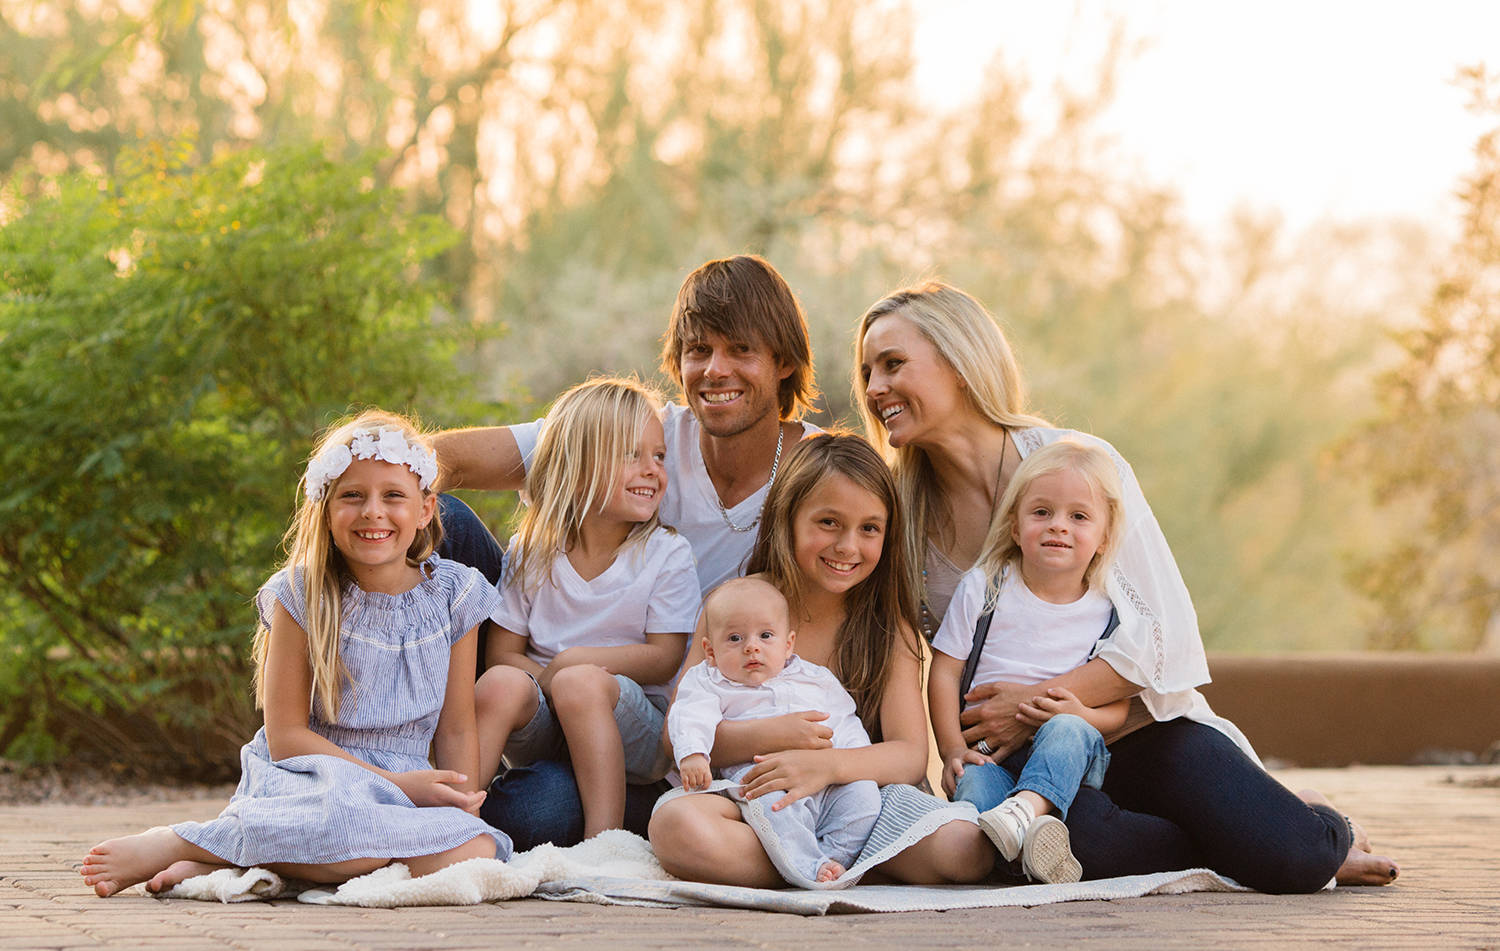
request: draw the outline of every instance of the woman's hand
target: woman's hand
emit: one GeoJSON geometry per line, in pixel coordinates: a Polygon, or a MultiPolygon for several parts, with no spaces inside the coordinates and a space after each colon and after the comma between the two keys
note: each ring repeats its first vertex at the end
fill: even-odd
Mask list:
{"type": "Polygon", "coordinates": [[[960,753],[944,757],[944,767],[941,780],[942,788],[951,801],[956,791],[956,782],[964,774],[964,764],[977,765],[992,762],[989,758],[972,749],[966,749],[960,753]]]}
{"type": "Polygon", "coordinates": [[[1000,762],[1021,747],[1040,724],[1029,723],[1020,712],[1020,704],[1032,701],[1038,696],[1036,685],[1021,685],[1002,682],[993,682],[973,687],[963,698],[971,704],[960,715],[964,741],[971,747],[983,740],[988,742],[991,756],[995,762],[1000,762]]]}
{"type": "Polygon", "coordinates": [[[408,797],[417,807],[436,806],[454,806],[475,815],[487,795],[485,791],[466,792],[453,787],[468,781],[465,775],[452,770],[430,769],[394,773],[390,778],[408,797]]]}
{"type": "Polygon", "coordinates": [[[757,743],[766,749],[785,751],[790,750],[820,750],[832,748],[833,730],[823,722],[828,719],[829,714],[821,711],[809,710],[769,717],[755,720],[757,743]]]}
{"type": "Polygon", "coordinates": [[[794,749],[755,757],[755,765],[743,776],[743,794],[746,799],[754,799],[771,792],[783,791],[787,794],[772,807],[775,812],[799,799],[816,793],[837,781],[831,757],[817,750],[794,749]]]}

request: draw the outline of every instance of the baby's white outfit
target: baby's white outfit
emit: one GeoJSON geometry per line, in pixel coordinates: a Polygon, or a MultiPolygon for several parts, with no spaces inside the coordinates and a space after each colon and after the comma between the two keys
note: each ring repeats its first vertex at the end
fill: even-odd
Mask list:
{"type": "MultiPolygon", "coordinates": [[[[668,730],[677,762],[695,753],[709,754],[720,721],[757,719],[810,710],[826,711],[834,748],[848,749],[871,745],[853,700],[830,670],[792,654],[781,672],[758,686],[732,682],[706,660],[685,671],[679,683],[676,698],[668,714],[668,730]]],[[[786,794],[776,791],[761,797],[768,820],[795,862],[813,880],[825,861],[833,860],[848,868],[861,852],[880,811],[879,787],[871,780],[831,786],[777,810],[770,808],[786,794]]],[[[739,782],[754,764],[744,763],[714,771],[721,778],[739,782]]]]}

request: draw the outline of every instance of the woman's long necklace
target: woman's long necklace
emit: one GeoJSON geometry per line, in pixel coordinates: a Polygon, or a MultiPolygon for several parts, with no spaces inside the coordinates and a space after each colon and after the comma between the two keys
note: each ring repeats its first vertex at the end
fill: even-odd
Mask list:
{"type": "MultiPolygon", "coordinates": [[[[757,512],[756,517],[747,526],[739,526],[732,521],[726,508],[720,499],[717,490],[714,491],[715,500],[722,518],[726,525],[735,533],[747,533],[756,529],[761,519],[761,513],[757,512]]],[[[778,471],[783,449],[784,431],[778,421],[778,437],[772,470],[766,484],[767,488],[773,483],[778,471]]]]}
{"type": "MultiPolygon", "coordinates": [[[[926,559],[924,554],[922,574],[922,588],[920,604],[920,621],[923,635],[928,643],[932,642],[936,633],[933,616],[928,605],[927,588],[928,573],[925,564],[926,559]]],[[[1002,454],[998,465],[991,504],[989,525],[993,526],[996,508],[1000,500],[1000,485],[1003,474],[1005,458],[1008,450],[1009,438],[1002,443],[1002,454]]],[[[988,535],[988,527],[985,534],[988,535]]]]}

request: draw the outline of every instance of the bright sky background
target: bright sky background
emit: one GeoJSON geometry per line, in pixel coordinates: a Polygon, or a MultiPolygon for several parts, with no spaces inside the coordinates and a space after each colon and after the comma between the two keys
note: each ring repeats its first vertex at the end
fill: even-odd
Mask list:
{"type": "Polygon", "coordinates": [[[1292,229],[1326,218],[1350,220],[1392,216],[1416,217],[1450,231],[1458,207],[1451,192],[1471,166],[1471,146],[1484,125],[1465,109],[1466,96],[1451,80],[1459,66],[1483,62],[1500,70],[1500,3],[1459,0],[1385,2],[1174,0],[1045,2],[1041,0],[914,0],[919,25],[915,40],[918,86],[938,105],[955,106],[973,96],[995,54],[1028,77],[1034,96],[1027,109],[1043,116],[1054,81],[1084,82],[1100,59],[1111,22],[1120,22],[1140,50],[1121,67],[1116,101],[1103,126],[1117,136],[1120,155],[1153,181],[1176,184],[1191,222],[1210,230],[1237,205],[1279,210],[1292,229]]]}

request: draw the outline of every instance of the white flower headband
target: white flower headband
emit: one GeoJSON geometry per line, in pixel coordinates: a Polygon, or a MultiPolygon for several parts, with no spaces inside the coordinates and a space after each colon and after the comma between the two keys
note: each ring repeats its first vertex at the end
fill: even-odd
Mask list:
{"type": "Polygon", "coordinates": [[[418,478],[420,488],[424,491],[430,488],[437,476],[438,470],[436,456],[431,450],[419,444],[410,443],[399,429],[357,429],[348,445],[341,443],[329,446],[309,462],[304,477],[306,496],[313,501],[321,499],[328,485],[343,474],[355,459],[376,459],[393,464],[407,466],[418,478]]]}

